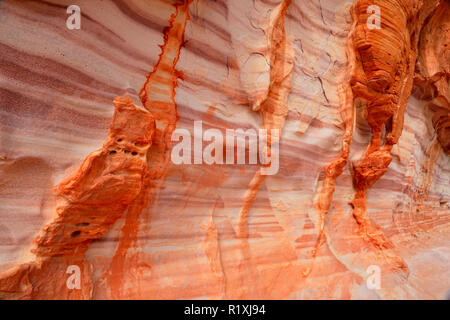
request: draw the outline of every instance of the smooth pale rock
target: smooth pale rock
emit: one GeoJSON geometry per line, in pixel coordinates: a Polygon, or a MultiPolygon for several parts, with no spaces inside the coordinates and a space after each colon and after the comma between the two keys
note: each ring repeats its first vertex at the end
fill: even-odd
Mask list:
{"type": "Polygon", "coordinates": [[[448,1],[367,0],[182,1],[77,1],[82,13],[81,30],[66,29],[66,8],[72,1],[23,2],[0,1],[0,297],[11,299],[357,299],[442,299],[450,287],[450,194],[448,58],[448,1]],[[185,129],[193,133],[196,120],[202,120],[204,129],[275,129],[281,133],[278,174],[262,177],[259,165],[175,164],[170,160],[171,136],[175,129],[185,129]],[[66,286],[69,265],[77,265],[81,272],[80,289],[73,291],[66,286]],[[368,4],[381,7],[381,29],[368,29],[368,4]],[[374,265],[381,271],[381,286],[373,290],[366,282],[374,265]]]}

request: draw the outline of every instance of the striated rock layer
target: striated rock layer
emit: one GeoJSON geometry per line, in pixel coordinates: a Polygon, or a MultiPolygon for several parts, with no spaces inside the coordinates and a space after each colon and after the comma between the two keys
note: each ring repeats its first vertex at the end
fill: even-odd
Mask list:
{"type": "MultiPolygon", "coordinates": [[[[0,1],[0,284],[0,299],[18,299],[441,299],[450,287],[450,193],[449,46],[450,3],[445,0],[371,0],[177,1],[20,1],[0,1]],[[266,129],[280,138],[278,173],[264,176],[265,164],[176,164],[171,160],[172,136],[177,128],[194,134],[194,121],[201,120],[205,129],[266,129]],[[81,30],[66,29],[67,7],[73,3],[81,7],[81,30]],[[380,286],[370,286],[373,267],[380,272],[380,286]],[[79,286],[69,286],[74,265],[79,271],[79,286]],[[373,25],[375,8],[379,8],[379,28],[373,25]]],[[[265,153],[277,154],[269,138],[265,153]]],[[[224,152],[235,148],[225,143],[224,152]]]]}

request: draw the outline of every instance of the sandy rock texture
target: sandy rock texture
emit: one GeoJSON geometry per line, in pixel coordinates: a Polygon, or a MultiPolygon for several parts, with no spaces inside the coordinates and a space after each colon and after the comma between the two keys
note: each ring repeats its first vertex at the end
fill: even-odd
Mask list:
{"type": "MultiPolygon", "coordinates": [[[[29,1],[5,0],[0,2],[0,299],[443,299],[450,288],[450,155],[450,3],[446,0],[106,0],[67,0],[29,1]],[[196,121],[202,121],[203,130],[264,129],[279,138],[279,169],[274,175],[263,174],[270,164],[200,164],[192,154],[192,164],[172,162],[173,135],[181,129],[195,137],[196,121]],[[67,7],[74,4],[81,8],[81,29],[66,28],[67,7]],[[71,271],[78,269],[78,286],[70,286],[71,271]],[[380,281],[373,286],[374,273],[380,281]]],[[[270,138],[264,152],[275,156],[275,145],[270,138]]],[[[226,142],[222,150],[224,154],[235,148],[226,142]]],[[[244,152],[250,157],[251,145],[244,152]]]]}

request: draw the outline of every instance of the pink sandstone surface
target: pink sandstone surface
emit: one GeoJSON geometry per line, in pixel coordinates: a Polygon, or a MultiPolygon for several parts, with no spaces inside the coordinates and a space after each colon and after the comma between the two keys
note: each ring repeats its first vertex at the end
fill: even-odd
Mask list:
{"type": "Polygon", "coordinates": [[[443,299],[450,288],[450,122],[449,87],[450,65],[450,3],[446,0],[239,0],[23,1],[0,1],[0,299],[443,299]],[[200,120],[207,129],[272,129],[280,135],[279,171],[274,175],[263,175],[261,165],[176,164],[171,161],[172,135],[177,128],[193,132],[194,122],[200,120]],[[72,4],[81,6],[81,30],[66,29],[67,7],[72,4]],[[67,287],[67,267],[75,265],[81,269],[80,289],[67,287]],[[378,266],[382,285],[374,290],[367,285],[369,267],[378,266]],[[372,5],[380,7],[380,29],[368,27],[372,5]]]}

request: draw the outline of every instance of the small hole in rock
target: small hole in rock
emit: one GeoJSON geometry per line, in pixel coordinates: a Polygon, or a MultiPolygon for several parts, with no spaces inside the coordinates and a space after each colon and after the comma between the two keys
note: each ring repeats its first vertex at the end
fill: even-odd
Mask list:
{"type": "Polygon", "coordinates": [[[117,142],[120,142],[124,139],[119,138],[121,139],[117,139],[117,142]]]}
{"type": "Polygon", "coordinates": [[[112,154],[110,155],[115,154],[118,153],[114,150],[112,151],[108,154],[112,154]]]}
{"type": "Polygon", "coordinates": [[[74,237],[76,237],[80,235],[81,233],[82,232],[78,230],[73,232],[72,232],[71,236],[74,237]]]}
{"type": "Polygon", "coordinates": [[[137,155],[137,152],[132,152],[132,155],[135,155],[133,156],[137,155]]]}

